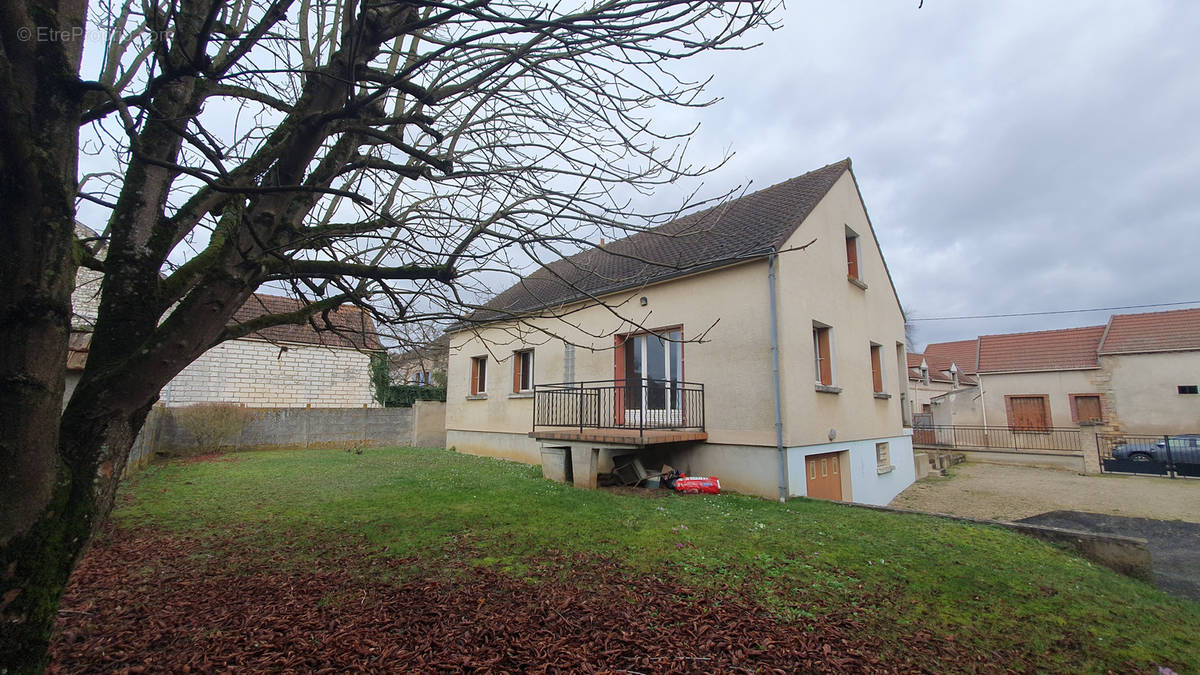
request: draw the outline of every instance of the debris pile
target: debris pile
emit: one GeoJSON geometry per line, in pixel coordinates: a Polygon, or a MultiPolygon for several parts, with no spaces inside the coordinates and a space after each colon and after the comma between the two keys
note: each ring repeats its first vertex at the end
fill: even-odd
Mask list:
{"type": "Polygon", "coordinates": [[[612,473],[598,475],[598,484],[602,486],[611,486],[644,487],[650,489],[667,488],[682,494],[720,494],[720,480],[714,476],[697,477],[685,475],[669,465],[664,464],[656,471],[651,472],[646,469],[640,457],[632,455],[613,457],[614,467],[612,473]]]}

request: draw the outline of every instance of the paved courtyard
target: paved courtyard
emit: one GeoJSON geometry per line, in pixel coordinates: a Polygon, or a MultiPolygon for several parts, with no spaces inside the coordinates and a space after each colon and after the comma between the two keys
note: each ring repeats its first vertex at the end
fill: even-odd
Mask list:
{"type": "Polygon", "coordinates": [[[973,463],[965,463],[952,468],[950,477],[931,477],[913,484],[892,502],[892,506],[917,510],[1008,521],[1013,521],[1053,511],[1080,511],[1099,514],[1200,523],[1200,479],[1173,479],[1154,477],[1106,475],[1081,475],[1067,471],[973,463]]]}

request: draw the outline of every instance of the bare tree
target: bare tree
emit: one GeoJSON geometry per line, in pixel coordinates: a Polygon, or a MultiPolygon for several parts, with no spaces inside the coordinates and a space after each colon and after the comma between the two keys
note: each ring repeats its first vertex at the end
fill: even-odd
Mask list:
{"type": "Polygon", "coordinates": [[[358,304],[382,324],[461,318],[494,274],[570,251],[629,223],[648,223],[627,210],[629,196],[705,169],[688,165],[681,155],[689,132],[658,128],[653,119],[662,106],[706,106],[701,83],[679,78],[673,64],[704,51],[745,48],[744,33],[767,22],[775,0],[589,0],[567,4],[506,0],[473,0],[457,3],[368,0],[101,0],[25,0],[0,6],[0,197],[5,221],[0,240],[1,379],[0,404],[0,669],[37,670],[43,662],[59,596],[77,559],[109,510],[130,447],[161,387],[209,347],[272,325],[306,322],[332,330],[322,314],[344,303],[358,304]],[[88,364],[65,410],[61,410],[72,284],[79,266],[104,273],[88,364]],[[287,289],[306,304],[302,310],[230,326],[234,312],[264,283],[287,289]],[[74,237],[74,223],[82,204],[101,235],[95,242],[74,237]],[[88,38],[98,53],[81,58],[86,18],[88,38]]]}

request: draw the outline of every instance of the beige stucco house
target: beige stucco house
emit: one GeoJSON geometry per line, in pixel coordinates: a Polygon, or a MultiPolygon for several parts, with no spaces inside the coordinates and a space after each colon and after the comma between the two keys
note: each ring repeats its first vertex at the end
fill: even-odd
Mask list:
{"type": "Polygon", "coordinates": [[[447,443],[461,452],[506,458],[534,464],[564,457],[576,484],[593,485],[596,471],[610,469],[613,457],[636,452],[694,475],[717,475],[725,488],[771,497],[811,496],[884,505],[914,480],[911,436],[905,425],[908,378],[902,312],[848,159],[718,206],[556,262],[527,276],[451,332],[447,401],[447,443]]]}
{"type": "Polygon", "coordinates": [[[1165,312],[1113,315],[1105,325],[1047,331],[981,336],[974,342],[977,350],[976,385],[933,397],[932,402],[935,424],[976,425],[1030,429],[1061,428],[1139,434],[1200,433],[1200,308],[1165,312]]]}

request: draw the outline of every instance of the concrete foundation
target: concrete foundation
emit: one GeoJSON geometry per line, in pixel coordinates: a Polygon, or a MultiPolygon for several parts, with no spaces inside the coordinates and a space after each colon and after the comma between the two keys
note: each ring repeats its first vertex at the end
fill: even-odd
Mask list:
{"type": "Polygon", "coordinates": [[[541,450],[542,467],[543,477],[549,480],[561,483],[569,482],[567,467],[568,463],[567,456],[570,448],[543,446],[541,450]]]}
{"type": "Polygon", "coordinates": [[[574,484],[577,487],[587,489],[596,489],[600,449],[584,445],[572,445],[569,450],[574,484]]]}

